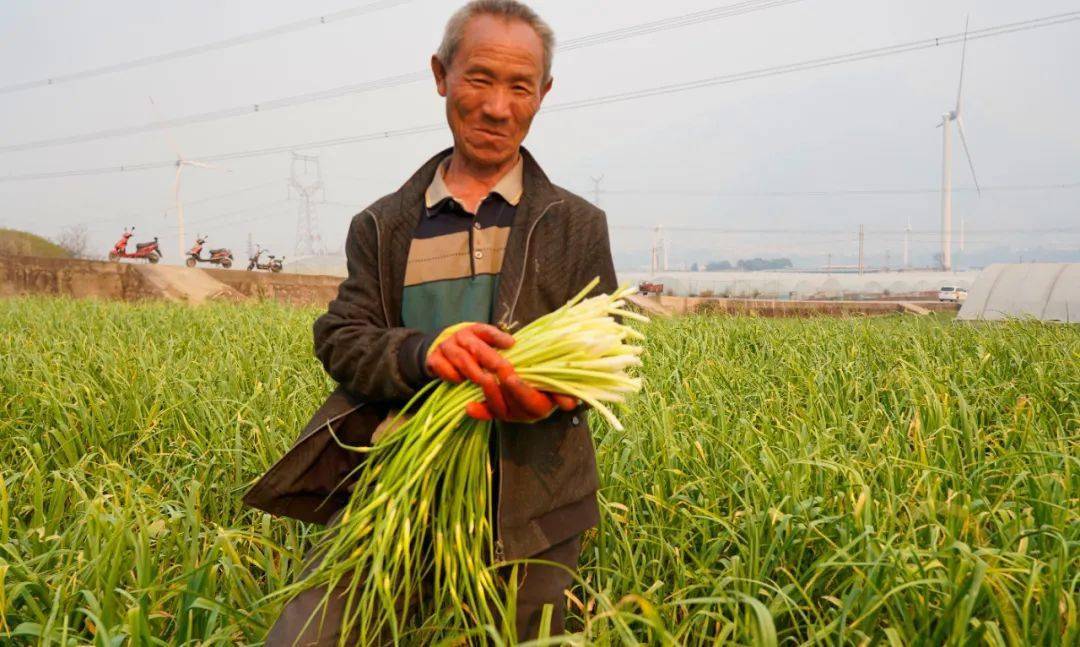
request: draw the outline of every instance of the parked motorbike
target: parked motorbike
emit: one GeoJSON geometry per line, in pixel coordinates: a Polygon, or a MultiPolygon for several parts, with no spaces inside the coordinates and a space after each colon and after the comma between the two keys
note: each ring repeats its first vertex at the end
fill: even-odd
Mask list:
{"type": "Polygon", "coordinates": [[[233,254],[228,248],[209,249],[209,257],[203,257],[202,252],[207,236],[203,235],[197,237],[196,244],[189,251],[185,263],[187,267],[195,267],[199,262],[208,263],[221,266],[226,269],[231,268],[233,261],[233,254]]]}
{"type": "Polygon", "coordinates": [[[265,250],[258,246],[255,252],[249,259],[248,271],[257,270],[268,270],[274,273],[278,273],[282,271],[283,267],[283,257],[279,259],[272,254],[267,254],[268,261],[264,263],[260,260],[265,250]]]}
{"type": "Polygon", "coordinates": [[[113,248],[108,255],[108,261],[117,262],[120,258],[144,259],[151,263],[156,264],[162,256],[157,236],[150,242],[136,243],[135,250],[129,253],[127,250],[128,243],[134,232],[134,227],[124,230],[122,237],[116,242],[113,248]]]}

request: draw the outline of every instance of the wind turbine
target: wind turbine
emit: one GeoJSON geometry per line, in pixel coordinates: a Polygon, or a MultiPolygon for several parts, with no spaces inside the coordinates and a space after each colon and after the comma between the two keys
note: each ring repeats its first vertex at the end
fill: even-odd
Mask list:
{"type": "Polygon", "coordinates": [[[981,193],[966,140],[961,114],[962,94],[967,35],[968,29],[966,20],[956,104],[954,109],[943,114],[940,126],[943,131],[943,153],[941,211],[942,215],[941,228],[941,270],[946,271],[952,270],[951,254],[952,240],[952,190],[951,167],[951,122],[955,121],[977,191],[981,193]]]}
{"type": "MultiPolygon", "coordinates": [[[[180,188],[183,171],[186,166],[213,169],[219,169],[219,167],[196,160],[187,159],[182,155],[170,130],[166,128],[165,133],[177,158],[175,165],[176,170],[173,188],[175,207],[177,214],[178,242],[178,259],[183,260],[186,254],[183,204],[180,198],[180,188]]],[[[158,112],[152,95],[149,100],[156,113],[158,112]]],[[[158,120],[162,120],[159,112],[158,114],[158,120]]]]}
{"type": "Polygon", "coordinates": [[[904,236],[903,251],[903,269],[910,269],[910,262],[909,249],[910,245],[911,223],[910,215],[908,215],[904,236]]]}

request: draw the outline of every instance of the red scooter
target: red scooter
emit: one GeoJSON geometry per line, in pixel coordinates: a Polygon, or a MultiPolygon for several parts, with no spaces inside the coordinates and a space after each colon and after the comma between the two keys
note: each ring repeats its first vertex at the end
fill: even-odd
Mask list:
{"type": "Polygon", "coordinates": [[[207,237],[208,236],[202,235],[197,237],[196,245],[189,250],[185,263],[187,267],[195,267],[197,263],[201,262],[219,265],[226,269],[231,268],[233,261],[233,254],[228,248],[210,249],[209,252],[210,256],[206,258],[202,257],[201,253],[207,237]]]}
{"type": "Polygon", "coordinates": [[[108,255],[108,261],[116,262],[121,258],[144,259],[155,265],[161,258],[162,254],[159,247],[158,238],[154,237],[153,242],[137,243],[135,251],[130,253],[127,250],[128,241],[132,237],[134,230],[134,226],[130,229],[125,229],[123,235],[116,243],[108,255]]]}
{"type": "Polygon", "coordinates": [[[260,259],[264,252],[261,246],[257,246],[256,250],[249,260],[248,271],[259,270],[268,270],[274,273],[280,273],[283,268],[283,256],[280,260],[274,256],[276,255],[268,254],[269,262],[263,263],[260,259]]]}

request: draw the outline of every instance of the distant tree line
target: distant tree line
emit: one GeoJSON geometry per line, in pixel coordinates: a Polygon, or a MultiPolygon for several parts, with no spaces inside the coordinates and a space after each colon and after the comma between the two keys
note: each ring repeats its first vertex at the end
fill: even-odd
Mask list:
{"type": "MultiPolygon", "coordinates": [[[[751,271],[774,270],[788,269],[793,267],[791,260],[786,258],[767,259],[757,257],[749,259],[740,259],[734,265],[729,261],[709,261],[704,267],[704,271],[712,272],[733,271],[751,271]]],[[[699,264],[693,263],[691,267],[691,271],[699,271],[699,264]]]]}

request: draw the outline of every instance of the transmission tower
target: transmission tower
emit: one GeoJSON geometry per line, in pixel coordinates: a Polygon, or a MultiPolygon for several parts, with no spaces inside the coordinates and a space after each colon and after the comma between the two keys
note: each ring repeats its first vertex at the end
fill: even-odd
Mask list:
{"type": "Polygon", "coordinates": [[[604,178],[603,173],[598,177],[591,177],[593,184],[593,201],[594,205],[599,206],[600,202],[600,195],[601,193],[600,184],[604,178]]]}
{"type": "Polygon", "coordinates": [[[320,162],[318,156],[298,154],[294,152],[292,156],[289,185],[297,194],[301,201],[298,210],[295,251],[295,256],[321,255],[327,252],[320,232],[315,204],[315,197],[324,190],[320,162]]]}

